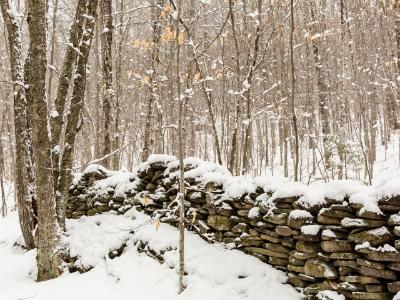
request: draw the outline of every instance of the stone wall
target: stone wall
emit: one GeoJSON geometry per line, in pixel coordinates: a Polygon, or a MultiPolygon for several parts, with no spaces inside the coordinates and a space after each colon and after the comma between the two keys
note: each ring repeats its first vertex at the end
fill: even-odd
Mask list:
{"type": "MultiPolygon", "coordinates": [[[[228,197],[223,185],[216,180],[205,183],[187,175],[185,182],[187,187],[186,199],[187,217],[187,228],[197,232],[203,238],[210,242],[222,242],[233,248],[239,249],[287,273],[288,279],[293,286],[304,289],[304,294],[311,299],[319,290],[335,290],[349,299],[391,299],[400,289],[399,275],[400,271],[400,240],[400,196],[382,198],[377,203],[380,211],[367,210],[362,203],[351,203],[346,195],[342,200],[328,199],[311,206],[300,201],[300,196],[272,197],[274,193],[265,188],[257,187],[251,192],[245,192],[239,197],[228,197]]],[[[110,172],[100,167],[91,167],[75,179],[70,191],[70,198],[67,207],[67,217],[72,218],[111,211],[122,214],[133,207],[160,218],[164,222],[176,225],[177,219],[174,208],[178,184],[176,174],[177,166],[176,162],[161,161],[153,160],[140,168],[134,173],[120,173],[110,172]]],[[[184,168],[187,174],[197,166],[187,163],[184,168]]]]}

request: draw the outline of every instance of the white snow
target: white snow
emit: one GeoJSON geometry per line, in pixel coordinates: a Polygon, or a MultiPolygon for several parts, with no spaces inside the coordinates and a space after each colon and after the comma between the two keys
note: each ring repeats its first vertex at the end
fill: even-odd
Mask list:
{"type": "Polygon", "coordinates": [[[345,300],[345,298],[344,296],[340,294],[335,291],[327,290],[323,290],[325,291],[320,291],[317,295],[317,299],[320,300],[345,300]]]}
{"type": "Polygon", "coordinates": [[[248,216],[251,220],[252,219],[259,217],[260,212],[260,208],[258,207],[255,207],[251,208],[248,214],[248,216]]]}
{"type": "Polygon", "coordinates": [[[178,229],[163,223],[158,230],[152,220],[147,216],[132,209],[124,215],[105,214],[73,220],[67,220],[67,235],[63,240],[70,245],[72,255],[79,255],[79,265],[95,267],[85,274],[63,272],[62,276],[56,279],[40,283],[35,282],[36,269],[35,260],[36,251],[25,251],[13,244],[20,239],[20,231],[15,211],[0,221],[0,280],[2,284],[0,298],[9,300],[18,299],[59,300],[84,299],[108,300],[113,299],[126,300],[135,298],[142,299],[185,299],[189,300],[212,299],[275,299],[288,300],[301,299],[301,295],[297,293],[295,289],[284,283],[286,279],[285,275],[253,257],[236,250],[229,250],[218,244],[212,245],[207,243],[195,234],[186,231],[185,250],[186,269],[188,274],[185,278],[186,289],[181,295],[177,295],[177,270],[178,254],[176,249],[178,240],[178,229]],[[138,241],[146,242],[155,253],[164,252],[165,262],[161,264],[143,253],[139,253],[136,245],[138,241]],[[122,256],[112,259],[107,257],[108,252],[125,244],[127,245],[122,256]]]}
{"type": "Polygon", "coordinates": [[[315,225],[303,225],[301,228],[301,234],[305,235],[309,235],[314,236],[318,235],[319,232],[321,228],[321,226],[319,225],[313,224],[315,225]]]}
{"type": "Polygon", "coordinates": [[[296,209],[291,211],[288,217],[290,219],[302,219],[313,218],[312,214],[309,212],[305,210],[300,210],[296,209]]]}

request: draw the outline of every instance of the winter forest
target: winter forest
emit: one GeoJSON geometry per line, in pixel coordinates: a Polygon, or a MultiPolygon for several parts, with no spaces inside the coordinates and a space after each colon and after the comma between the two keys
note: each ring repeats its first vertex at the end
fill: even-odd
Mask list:
{"type": "Polygon", "coordinates": [[[332,300],[357,299],[400,299],[400,204],[400,0],[0,0],[0,283],[0,300],[29,299],[131,299],[137,297],[176,299],[309,299],[332,300]]]}

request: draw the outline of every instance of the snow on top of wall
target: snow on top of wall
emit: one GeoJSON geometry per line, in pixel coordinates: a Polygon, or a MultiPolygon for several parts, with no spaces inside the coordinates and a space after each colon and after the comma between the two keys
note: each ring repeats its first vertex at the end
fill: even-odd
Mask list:
{"type": "Polygon", "coordinates": [[[362,211],[363,210],[371,211],[377,213],[382,213],[378,206],[378,201],[381,199],[392,197],[400,194],[400,170],[396,170],[385,173],[373,180],[372,185],[361,190],[357,193],[353,194],[350,198],[350,203],[358,203],[363,205],[362,211]]]}
{"type": "MultiPolygon", "coordinates": [[[[336,180],[329,182],[315,182],[308,186],[299,182],[293,182],[289,179],[281,176],[262,176],[258,177],[244,176],[234,176],[223,166],[194,157],[184,158],[184,163],[188,170],[184,174],[185,178],[194,178],[197,183],[205,184],[212,182],[223,187],[226,197],[238,199],[249,193],[255,192],[257,188],[261,188],[268,194],[256,201],[268,207],[273,207],[276,199],[291,197],[299,197],[298,201],[304,208],[316,206],[322,206],[326,203],[326,199],[332,199],[343,202],[358,203],[363,205],[363,210],[379,213],[378,200],[400,194],[400,170],[393,171],[373,181],[372,186],[367,186],[358,181],[352,180],[336,180]]],[[[166,165],[165,175],[172,179],[179,176],[179,161],[175,156],[160,154],[152,154],[147,161],[141,164],[132,172],[117,172],[109,171],[99,165],[94,164],[87,167],[82,174],[76,174],[72,184],[77,184],[82,175],[86,173],[100,171],[108,174],[108,178],[96,182],[93,188],[97,190],[115,188],[118,195],[124,195],[126,191],[134,189],[139,181],[135,179],[138,172],[146,170],[152,163],[160,163],[166,165]]]]}
{"type": "Polygon", "coordinates": [[[344,201],[345,198],[357,193],[364,191],[366,187],[360,183],[356,181],[350,180],[335,180],[327,183],[317,182],[313,183],[305,188],[305,191],[302,197],[298,201],[306,207],[310,207],[316,205],[321,205],[326,204],[326,199],[332,199],[340,201],[344,201]]]}

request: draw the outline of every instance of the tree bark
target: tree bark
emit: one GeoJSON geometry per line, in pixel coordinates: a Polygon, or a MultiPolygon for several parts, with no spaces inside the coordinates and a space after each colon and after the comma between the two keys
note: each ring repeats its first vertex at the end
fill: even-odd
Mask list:
{"type": "Polygon", "coordinates": [[[82,38],[79,42],[75,76],[74,77],[72,97],[65,130],[65,146],[63,150],[60,165],[60,169],[58,181],[56,198],[58,205],[57,216],[61,228],[65,229],[65,212],[69,194],[69,188],[72,183],[72,178],[73,154],[76,135],[80,129],[82,121],[81,117],[84,101],[86,82],[86,73],[89,54],[94,32],[94,28],[96,21],[97,0],[86,0],[83,24],[81,24],[83,30],[83,34],[82,38]]]}
{"type": "MultiPolygon", "coordinates": [[[[83,26],[86,0],[78,0],[74,20],[71,26],[70,30],[69,45],[66,50],[63,63],[62,71],[59,80],[56,98],[54,102],[54,106],[50,115],[52,156],[53,174],[53,180],[54,190],[56,193],[57,187],[57,183],[59,175],[60,151],[60,145],[63,123],[64,112],[67,100],[68,92],[72,82],[72,76],[75,66],[78,54],[77,50],[83,34],[83,26]]],[[[57,202],[57,211],[61,210],[63,206],[58,203],[57,202]]]]}
{"type": "Polygon", "coordinates": [[[28,86],[26,94],[28,106],[32,108],[32,143],[34,151],[36,192],[37,200],[38,222],[35,238],[37,249],[37,263],[38,269],[37,280],[40,281],[51,279],[59,276],[61,272],[60,268],[58,226],[55,209],[55,204],[52,171],[50,134],[48,130],[48,121],[46,94],[46,70],[47,66],[46,43],[46,34],[47,30],[46,17],[46,0],[27,0],[28,16],[28,26],[30,38],[28,57],[25,67],[26,83],[28,86]]]}
{"type": "MultiPolygon", "coordinates": [[[[101,0],[100,4],[100,8],[102,24],[101,28],[102,30],[101,35],[102,57],[102,72],[104,84],[103,105],[104,123],[104,130],[103,132],[104,136],[102,152],[103,157],[111,152],[112,140],[112,108],[114,95],[113,84],[113,68],[112,53],[113,31],[112,2],[112,0],[101,0]]],[[[110,159],[108,158],[101,161],[105,168],[110,168],[110,159]]]]}
{"type": "Polygon", "coordinates": [[[15,161],[14,170],[15,168],[15,189],[20,225],[21,229],[27,249],[33,249],[35,245],[33,232],[36,225],[36,201],[34,196],[35,190],[33,183],[33,168],[30,147],[30,130],[28,126],[27,118],[28,110],[25,96],[24,75],[24,71],[22,57],[22,50],[21,33],[19,23],[16,18],[11,12],[10,6],[8,0],[1,0],[0,3],[4,22],[7,28],[10,54],[11,77],[13,82],[14,98],[14,125],[16,146],[15,161]]]}

